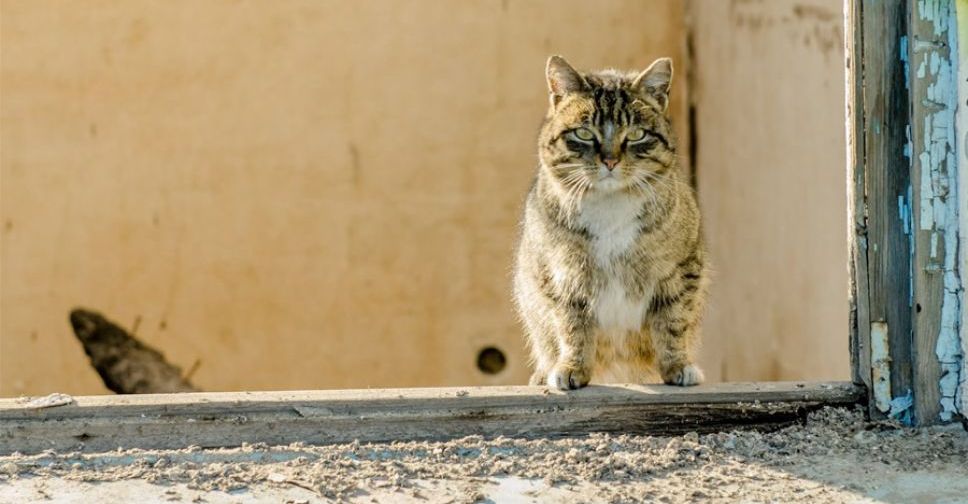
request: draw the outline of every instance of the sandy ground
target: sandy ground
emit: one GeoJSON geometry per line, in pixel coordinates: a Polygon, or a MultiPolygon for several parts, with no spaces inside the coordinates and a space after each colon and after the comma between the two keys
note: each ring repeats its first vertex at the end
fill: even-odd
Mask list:
{"type": "Polygon", "coordinates": [[[96,454],[62,453],[0,457],[0,502],[128,503],[173,502],[243,503],[390,502],[452,503],[479,502],[803,502],[968,503],[968,434],[959,426],[914,430],[891,424],[868,424],[858,412],[826,410],[813,415],[807,424],[772,433],[740,432],[670,437],[595,435],[579,439],[527,440],[466,438],[447,442],[409,442],[385,444],[350,444],[327,446],[246,446],[237,449],[161,451],[130,450],[96,454]]]}

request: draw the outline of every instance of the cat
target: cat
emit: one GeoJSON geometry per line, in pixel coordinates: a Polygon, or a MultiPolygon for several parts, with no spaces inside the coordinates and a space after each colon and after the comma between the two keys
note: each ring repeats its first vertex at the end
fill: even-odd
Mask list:
{"type": "Polygon", "coordinates": [[[628,73],[614,70],[580,73],[558,55],[547,60],[546,75],[551,103],[538,137],[539,167],[526,201],[514,272],[514,299],[525,330],[534,370],[530,383],[564,390],[582,388],[589,383],[644,382],[659,378],[667,384],[689,386],[701,383],[705,376],[694,360],[699,340],[698,332],[708,285],[708,271],[697,203],[692,189],[679,171],[675,139],[667,112],[673,68],[671,58],[658,59],[642,73],[628,73]]]}

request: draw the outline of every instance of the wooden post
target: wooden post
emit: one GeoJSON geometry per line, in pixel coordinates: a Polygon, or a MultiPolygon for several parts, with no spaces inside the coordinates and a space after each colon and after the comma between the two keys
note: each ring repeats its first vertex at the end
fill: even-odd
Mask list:
{"type": "MultiPolygon", "coordinates": [[[[908,52],[911,105],[911,136],[913,201],[916,219],[913,224],[914,254],[913,282],[916,320],[912,351],[913,363],[915,416],[922,423],[951,419],[956,412],[954,401],[955,389],[942,391],[942,362],[953,367],[957,358],[952,352],[959,350],[960,298],[962,287],[957,265],[958,243],[957,160],[955,117],[957,106],[957,32],[954,1],[911,2],[908,52]]],[[[950,373],[956,377],[959,371],[955,366],[950,373]]]]}
{"type": "Polygon", "coordinates": [[[850,345],[852,376],[853,382],[865,386],[869,391],[873,390],[870,339],[870,312],[867,252],[868,246],[866,200],[864,114],[862,69],[863,43],[863,30],[860,24],[862,1],[850,1],[845,3],[846,110],[848,189],[848,238],[850,258],[848,262],[850,298],[850,345]]]}
{"type": "Polygon", "coordinates": [[[957,106],[957,41],[954,0],[923,1],[903,0],[853,0],[847,4],[848,85],[849,191],[851,238],[851,345],[854,381],[869,386],[871,415],[894,417],[911,424],[929,424],[952,419],[956,412],[953,393],[941,384],[958,368],[950,362],[961,357],[943,351],[959,346],[962,286],[957,264],[959,227],[958,222],[955,117],[957,106]]]}
{"type": "MultiPolygon", "coordinates": [[[[960,145],[968,145],[968,82],[968,0],[958,0],[956,7],[957,29],[957,58],[958,106],[956,114],[956,138],[961,138],[960,145]]],[[[968,337],[960,335],[961,361],[959,370],[957,362],[945,362],[942,357],[942,386],[943,394],[942,401],[945,401],[946,388],[953,388],[955,393],[955,406],[961,413],[963,417],[968,416],[968,337]],[[957,377],[952,376],[954,370],[958,373],[957,377]]],[[[961,230],[968,230],[968,182],[968,152],[963,148],[957,157],[958,163],[957,178],[960,182],[957,189],[959,222],[961,230]]],[[[968,271],[968,232],[959,232],[959,271],[964,272],[968,271]]],[[[968,327],[968,310],[961,309],[960,328],[968,327]]],[[[962,307],[964,307],[964,296],[962,290],[962,307]]]]}
{"type": "Polygon", "coordinates": [[[856,63],[850,66],[856,88],[848,88],[852,94],[855,134],[851,139],[855,162],[853,177],[855,198],[851,199],[854,235],[852,240],[855,274],[853,298],[858,308],[855,312],[855,374],[871,385],[872,415],[888,415],[892,399],[912,389],[910,343],[912,331],[910,270],[911,244],[908,235],[910,223],[910,162],[904,151],[909,110],[903,61],[899,58],[902,37],[906,29],[906,2],[902,0],[871,1],[857,0],[851,3],[849,25],[855,30],[851,58],[856,63]]]}

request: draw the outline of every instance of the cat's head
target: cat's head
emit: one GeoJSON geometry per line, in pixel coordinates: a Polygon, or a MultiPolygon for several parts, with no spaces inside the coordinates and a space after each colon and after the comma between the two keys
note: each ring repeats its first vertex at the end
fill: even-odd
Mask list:
{"type": "Polygon", "coordinates": [[[613,70],[583,73],[576,70],[560,56],[552,56],[547,63],[546,74],[550,97],[550,107],[539,137],[539,154],[543,170],[560,182],[566,190],[580,186],[585,190],[606,192],[646,190],[676,167],[675,142],[670,122],[666,114],[673,70],[670,58],[660,58],[642,72],[624,72],[613,70]]]}

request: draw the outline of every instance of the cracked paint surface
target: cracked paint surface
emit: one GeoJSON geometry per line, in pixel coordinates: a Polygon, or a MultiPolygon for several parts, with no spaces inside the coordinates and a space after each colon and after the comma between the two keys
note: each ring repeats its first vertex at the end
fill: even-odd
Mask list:
{"type": "MultiPolygon", "coordinates": [[[[957,105],[956,128],[963,140],[957,147],[961,147],[957,172],[959,180],[968,180],[968,109],[968,46],[968,0],[958,0],[956,4],[957,43],[952,45],[959,53],[951,59],[958,62],[957,81],[957,105]]],[[[960,369],[955,365],[948,365],[954,371],[942,377],[941,390],[956,389],[954,400],[955,405],[962,415],[968,416],[968,357],[968,337],[961,335],[960,347],[961,358],[960,369]]],[[[963,229],[968,230],[968,187],[962,184],[957,187],[959,213],[963,229]]],[[[960,271],[968,271],[968,231],[960,233],[959,263],[960,271]]],[[[962,309],[960,320],[960,328],[968,327],[968,313],[962,309]]],[[[944,354],[948,355],[956,351],[959,347],[949,340],[944,354]]]]}
{"type": "MultiPolygon", "coordinates": [[[[960,334],[962,312],[961,308],[963,288],[959,272],[959,234],[958,159],[956,118],[959,100],[958,57],[959,33],[954,3],[946,0],[919,0],[917,14],[921,20],[931,24],[935,37],[930,40],[913,40],[913,50],[921,56],[914,77],[927,83],[925,96],[916,97],[927,112],[923,118],[923,143],[913,146],[921,168],[920,188],[920,212],[918,225],[921,232],[930,232],[931,257],[940,260],[929,264],[928,268],[942,275],[944,289],[941,308],[941,325],[935,352],[943,371],[939,386],[941,397],[941,419],[947,421],[959,412],[959,385],[964,379],[964,355],[960,334]]],[[[968,3],[959,1],[960,7],[968,3]]]]}

